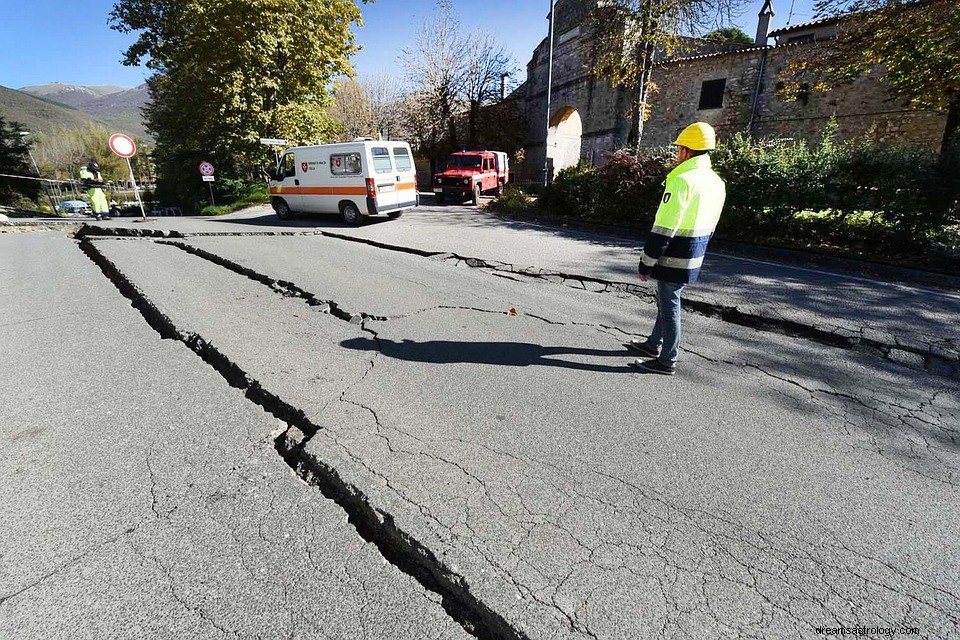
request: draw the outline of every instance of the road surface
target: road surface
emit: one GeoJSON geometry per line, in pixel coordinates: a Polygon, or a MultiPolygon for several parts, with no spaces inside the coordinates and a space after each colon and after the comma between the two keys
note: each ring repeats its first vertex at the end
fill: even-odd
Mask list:
{"type": "Polygon", "coordinates": [[[103,236],[141,225],[108,223],[78,243],[54,232],[1,237],[3,407],[0,411],[4,512],[0,527],[0,636],[43,638],[71,628],[78,635],[294,637],[673,638],[812,638],[820,627],[919,628],[919,638],[960,638],[960,384],[955,377],[956,293],[710,256],[704,286],[692,287],[677,377],[636,374],[622,343],[647,331],[655,311],[646,288],[630,281],[637,249],[629,243],[502,222],[463,209],[426,210],[352,230],[323,217],[281,223],[256,210],[219,220],[173,219],[153,222],[154,237],[103,236]]]}

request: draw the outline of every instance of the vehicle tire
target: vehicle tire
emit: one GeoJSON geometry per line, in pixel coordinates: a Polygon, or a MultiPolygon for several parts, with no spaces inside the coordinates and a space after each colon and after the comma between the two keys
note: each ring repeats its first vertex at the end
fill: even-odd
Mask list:
{"type": "Polygon", "coordinates": [[[399,218],[403,215],[403,211],[394,211],[396,212],[391,212],[387,213],[388,218],[395,219],[399,218]]]}
{"type": "Polygon", "coordinates": [[[474,205],[478,205],[480,201],[481,191],[481,187],[479,183],[473,186],[472,195],[471,200],[474,205]]]}
{"type": "Polygon", "coordinates": [[[294,214],[285,201],[281,199],[275,199],[272,204],[276,214],[281,220],[288,220],[293,218],[294,214]]]}
{"type": "Polygon", "coordinates": [[[344,202],[341,207],[341,217],[345,223],[354,226],[360,226],[363,222],[363,217],[356,205],[352,202],[344,202]]]}
{"type": "Polygon", "coordinates": [[[442,205],[443,203],[444,205],[446,200],[445,196],[446,195],[442,192],[436,194],[436,203],[442,205]]]}

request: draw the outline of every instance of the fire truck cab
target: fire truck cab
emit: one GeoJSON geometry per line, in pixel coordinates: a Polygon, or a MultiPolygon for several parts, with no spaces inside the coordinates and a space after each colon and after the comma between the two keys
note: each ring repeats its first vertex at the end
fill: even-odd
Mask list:
{"type": "Polygon", "coordinates": [[[463,151],[450,154],[443,171],[435,175],[433,181],[433,189],[438,203],[444,203],[448,197],[462,200],[468,198],[476,205],[481,195],[488,193],[501,194],[509,176],[508,157],[505,152],[491,151],[463,151]]]}

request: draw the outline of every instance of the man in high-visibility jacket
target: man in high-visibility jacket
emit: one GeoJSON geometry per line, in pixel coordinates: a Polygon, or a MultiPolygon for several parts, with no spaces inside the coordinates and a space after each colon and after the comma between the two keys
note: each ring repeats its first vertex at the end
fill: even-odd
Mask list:
{"type": "Polygon", "coordinates": [[[97,220],[106,219],[110,219],[109,214],[109,209],[105,195],[102,189],[104,181],[100,175],[99,164],[92,159],[86,167],[81,167],[80,174],[81,181],[88,190],[88,194],[90,198],[92,210],[97,220]]]}
{"type": "Polygon", "coordinates": [[[696,122],[682,131],[675,142],[678,148],[678,164],[667,176],[664,190],[652,229],[646,241],[638,268],[641,282],[651,278],[657,281],[657,318],[650,335],[645,341],[631,341],[627,346],[632,352],[648,357],[629,363],[646,372],[670,375],[675,373],[681,333],[681,292],[685,285],[695,282],[699,275],[706,249],[719,220],[725,197],[725,183],[712,169],[709,153],[716,145],[715,131],[708,123],[696,122]]]}

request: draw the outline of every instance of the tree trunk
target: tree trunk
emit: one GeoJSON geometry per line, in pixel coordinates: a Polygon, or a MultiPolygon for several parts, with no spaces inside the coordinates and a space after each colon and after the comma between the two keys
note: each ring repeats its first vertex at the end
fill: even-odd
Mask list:
{"type": "Polygon", "coordinates": [[[947,119],[943,137],[940,145],[941,153],[945,153],[960,145],[960,134],[957,133],[960,128],[960,96],[955,96],[947,108],[947,119]]]}
{"type": "Polygon", "coordinates": [[[477,129],[477,123],[479,115],[480,104],[478,100],[471,100],[468,118],[468,128],[467,145],[472,149],[477,147],[477,141],[476,137],[477,129]]]}

